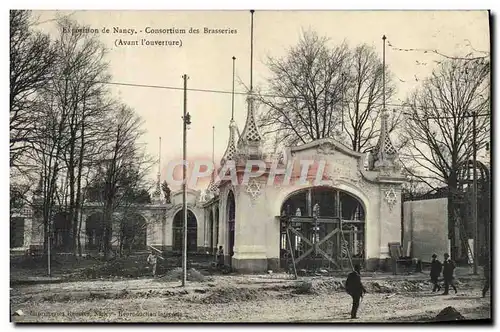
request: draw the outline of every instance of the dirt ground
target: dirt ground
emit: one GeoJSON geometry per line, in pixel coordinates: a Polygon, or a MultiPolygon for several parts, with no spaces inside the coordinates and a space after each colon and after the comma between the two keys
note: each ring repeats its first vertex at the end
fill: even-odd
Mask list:
{"type": "Polygon", "coordinates": [[[120,280],[94,280],[11,287],[11,313],[22,310],[22,315],[13,317],[13,322],[344,322],[386,322],[431,321],[444,307],[453,306],[467,319],[491,319],[491,308],[489,295],[485,298],[480,298],[482,279],[475,277],[458,278],[459,294],[452,292],[448,296],[432,293],[430,282],[425,274],[410,276],[365,276],[363,282],[368,291],[361,303],[357,320],[351,320],[349,315],[351,300],[343,288],[343,277],[301,277],[297,280],[291,280],[289,275],[232,275],[192,278],[183,289],[177,278],[167,275],[158,279],[147,278],[120,280]]]}

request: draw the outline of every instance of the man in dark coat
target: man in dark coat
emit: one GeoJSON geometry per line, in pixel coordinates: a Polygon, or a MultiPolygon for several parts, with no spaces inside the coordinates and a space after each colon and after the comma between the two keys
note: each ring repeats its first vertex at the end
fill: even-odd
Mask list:
{"type": "Polygon", "coordinates": [[[484,264],[483,269],[485,280],[485,284],[482,290],[482,297],[484,298],[486,294],[490,287],[490,261],[489,256],[487,253],[485,256],[485,260],[484,264]]]}
{"type": "Polygon", "coordinates": [[[432,292],[436,292],[436,290],[439,292],[441,288],[439,284],[438,285],[438,280],[441,274],[442,269],[442,265],[440,261],[437,259],[437,255],[433,254],[432,256],[431,267],[430,275],[431,281],[433,284],[433,288],[432,292]]]}
{"type": "Polygon", "coordinates": [[[355,264],[354,269],[348,276],[346,282],[346,290],[348,294],[352,297],[353,301],[351,313],[351,319],[357,318],[357,311],[359,307],[361,297],[367,292],[363,285],[361,281],[360,270],[360,266],[355,264]]]}
{"type": "Polygon", "coordinates": [[[443,267],[444,287],[445,289],[443,295],[448,295],[449,290],[449,286],[453,286],[452,287],[455,291],[455,293],[457,293],[457,289],[453,281],[454,277],[454,275],[455,263],[450,259],[449,258],[449,254],[445,252],[444,257],[443,267]]]}

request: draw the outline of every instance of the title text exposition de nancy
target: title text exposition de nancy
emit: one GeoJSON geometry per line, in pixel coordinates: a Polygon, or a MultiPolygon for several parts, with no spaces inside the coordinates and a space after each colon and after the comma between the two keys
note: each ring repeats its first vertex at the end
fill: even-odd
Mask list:
{"type": "MultiPolygon", "coordinates": [[[[227,28],[210,28],[206,27],[200,28],[191,27],[186,29],[187,28],[159,28],[147,27],[143,29],[116,27],[109,28],[104,26],[102,29],[93,28],[89,27],[83,28],[75,28],[70,31],[73,33],[94,33],[92,34],[104,33],[121,34],[132,35],[140,33],[153,34],[201,34],[199,33],[208,34],[236,34],[238,33],[237,29],[227,28]]],[[[71,32],[66,30],[63,32],[71,32]]]]}

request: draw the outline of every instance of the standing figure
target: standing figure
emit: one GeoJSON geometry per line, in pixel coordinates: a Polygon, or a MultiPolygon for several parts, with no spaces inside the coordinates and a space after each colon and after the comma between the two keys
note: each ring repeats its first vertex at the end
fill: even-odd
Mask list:
{"type": "Polygon", "coordinates": [[[351,319],[357,319],[357,310],[358,310],[361,298],[366,293],[366,289],[364,287],[361,281],[360,271],[360,267],[358,264],[354,266],[354,270],[348,276],[346,282],[346,290],[348,294],[352,297],[353,301],[351,313],[351,319]]]}
{"type": "Polygon", "coordinates": [[[490,287],[490,261],[488,252],[485,256],[485,260],[483,268],[484,275],[485,279],[485,283],[483,288],[482,291],[482,297],[484,298],[490,287]]]}
{"type": "Polygon", "coordinates": [[[217,267],[222,268],[224,265],[224,253],[222,245],[221,247],[220,245],[217,254],[217,267]]]}
{"type": "Polygon", "coordinates": [[[443,295],[448,295],[449,290],[449,286],[451,286],[455,291],[455,293],[457,293],[457,289],[454,283],[453,278],[454,280],[454,275],[455,263],[450,259],[449,258],[449,254],[445,252],[444,257],[443,267],[444,287],[445,289],[443,295]]]}
{"type": "Polygon", "coordinates": [[[153,277],[156,277],[157,259],[157,255],[155,251],[156,250],[151,250],[151,252],[147,259],[147,263],[151,265],[152,265],[152,269],[153,277]]]}
{"type": "Polygon", "coordinates": [[[430,275],[431,281],[433,284],[433,288],[432,292],[436,292],[436,290],[439,292],[441,288],[438,282],[438,280],[441,274],[442,268],[442,263],[437,259],[437,255],[433,254],[432,256],[431,267],[430,275]]]}

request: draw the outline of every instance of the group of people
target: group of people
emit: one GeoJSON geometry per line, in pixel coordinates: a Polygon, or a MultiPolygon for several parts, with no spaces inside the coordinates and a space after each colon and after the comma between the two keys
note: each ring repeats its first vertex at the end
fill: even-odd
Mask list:
{"type": "Polygon", "coordinates": [[[457,294],[457,289],[454,281],[454,277],[455,263],[449,258],[449,254],[445,253],[443,264],[437,259],[437,255],[435,254],[432,255],[431,268],[430,275],[433,286],[432,292],[440,291],[441,287],[439,284],[439,278],[443,273],[444,287],[444,291],[443,295],[448,295],[450,285],[454,290],[457,294]]]}
{"type": "MultiPolygon", "coordinates": [[[[450,286],[457,293],[457,288],[454,282],[454,272],[456,265],[450,258],[449,254],[445,252],[443,263],[438,260],[436,254],[432,254],[431,268],[430,275],[433,286],[432,292],[440,291],[441,287],[439,284],[439,278],[443,273],[444,291],[442,295],[448,295],[450,286]]],[[[360,269],[360,265],[354,265],[354,271],[349,274],[346,281],[346,291],[352,298],[351,319],[357,319],[357,312],[361,299],[366,292],[366,290],[361,281],[360,269]]],[[[484,263],[484,270],[485,283],[481,293],[484,298],[490,287],[490,266],[488,256],[487,256],[484,263]]]]}
{"type": "MultiPolygon", "coordinates": [[[[433,286],[433,292],[437,291],[439,292],[441,288],[439,284],[439,278],[442,271],[444,283],[444,291],[443,295],[448,295],[450,285],[454,290],[457,294],[457,289],[454,280],[454,273],[455,265],[453,261],[449,259],[449,255],[445,252],[443,264],[438,260],[436,254],[432,254],[431,269],[430,275],[433,286]]],[[[490,287],[490,267],[489,256],[485,254],[485,260],[483,265],[483,269],[485,281],[482,291],[482,297],[485,297],[490,287]]]]}

